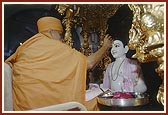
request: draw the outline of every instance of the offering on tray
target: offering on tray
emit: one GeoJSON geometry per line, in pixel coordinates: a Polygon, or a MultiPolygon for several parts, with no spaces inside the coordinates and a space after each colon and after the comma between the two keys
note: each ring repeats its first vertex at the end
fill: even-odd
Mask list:
{"type": "Polygon", "coordinates": [[[145,93],[135,92],[112,92],[109,90],[108,90],[104,92],[99,96],[105,98],[119,99],[124,99],[137,98],[144,98],[146,94],[145,93]]]}
{"type": "Polygon", "coordinates": [[[113,97],[113,93],[110,91],[108,90],[102,94],[102,97],[108,98],[111,97],[109,98],[113,97]]]}
{"type": "Polygon", "coordinates": [[[117,106],[124,107],[137,106],[144,105],[148,103],[149,103],[149,95],[147,93],[135,92],[112,92],[109,90],[104,92],[98,96],[98,103],[109,106],[117,106]]]}
{"type": "Polygon", "coordinates": [[[112,98],[115,99],[125,99],[134,98],[134,97],[131,92],[115,92],[114,91],[113,96],[112,98]]]}

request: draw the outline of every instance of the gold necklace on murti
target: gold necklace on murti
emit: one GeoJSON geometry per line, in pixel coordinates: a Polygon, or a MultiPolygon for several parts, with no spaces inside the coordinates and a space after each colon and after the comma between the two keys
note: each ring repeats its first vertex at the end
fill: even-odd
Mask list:
{"type": "MultiPolygon", "coordinates": [[[[121,67],[121,66],[123,63],[125,59],[123,59],[118,68],[118,70],[115,71],[114,74],[112,74],[112,81],[116,81],[119,75],[119,71],[121,67]],[[117,71],[117,75],[115,79],[114,77],[116,72],[117,71]]],[[[111,69],[111,73],[113,73],[112,71],[114,66],[114,63],[111,69]]]]}

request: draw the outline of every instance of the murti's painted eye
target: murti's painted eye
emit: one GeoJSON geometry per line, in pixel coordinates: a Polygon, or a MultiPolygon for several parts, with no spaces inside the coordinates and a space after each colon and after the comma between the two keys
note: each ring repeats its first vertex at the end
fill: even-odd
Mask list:
{"type": "Polygon", "coordinates": [[[120,45],[118,44],[113,45],[116,47],[120,47],[120,45]]]}

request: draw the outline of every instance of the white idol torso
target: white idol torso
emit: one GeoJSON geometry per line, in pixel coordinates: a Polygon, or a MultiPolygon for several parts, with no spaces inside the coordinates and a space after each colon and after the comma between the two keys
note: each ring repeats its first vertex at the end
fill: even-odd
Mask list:
{"type": "Polygon", "coordinates": [[[111,84],[109,85],[111,85],[111,89],[113,92],[120,91],[121,92],[122,91],[123,81],[123,73],[122,69],[123,71],[123,66],[124,60],[120,61],[122,62],[118,61],[120,62],[113,62],[111,65],[111,70],[109,71],[109,75],[111,76],[109,76],[111,84]]]}
{"type": "Polygon", "coordinates": [[[127,53],[129,49],[128,46],[124,46],[122,42],[119,40],[115,40],[112,45],[111,53],[114,58],[115,58],[115,61],[108,65],[106,72],[104,76],[103,83],[103,87],[108,88],[109,88],[113,91],[111,92],[133,92],[131,91],[145,92],[146,90],[146,86],[142,78],[143,77],[141,72],[138,70],[140,69],[138,64],[135,60],[131,60],[126,57],[126,53],[127,53]]]}

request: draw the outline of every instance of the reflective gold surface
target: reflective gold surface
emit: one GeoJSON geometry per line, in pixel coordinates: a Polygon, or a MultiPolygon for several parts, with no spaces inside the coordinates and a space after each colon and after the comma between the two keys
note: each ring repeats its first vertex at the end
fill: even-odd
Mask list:
{"type": "MultiPolygon", "coordinates": [[[[129,41],[129,45],[130,49],[135,50],[136,50],[136,54],[133,55],[133,58],[137,58],[139,61],[143,63],[153,61],[157,61],[158,63],[158,68],[155,69],[156,71],[163,80],[164,76],[164,11],[165,7],[164,4],[130,4],[129,6],[132,11],[133,11],[134,15],[132,23],[132,26],[129,32],[129,36],[130,40],[129,41]]],[[[158,102],[162,103],[164,106],[164,82],[163,82],[159,89],[157,97],[158,102]]]]}

